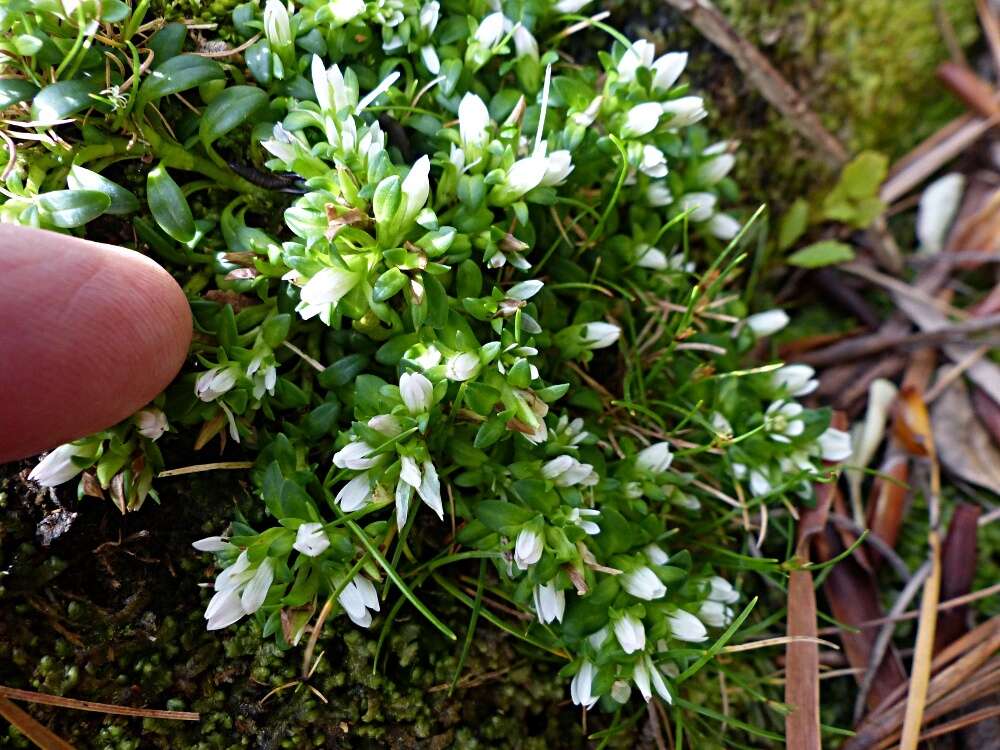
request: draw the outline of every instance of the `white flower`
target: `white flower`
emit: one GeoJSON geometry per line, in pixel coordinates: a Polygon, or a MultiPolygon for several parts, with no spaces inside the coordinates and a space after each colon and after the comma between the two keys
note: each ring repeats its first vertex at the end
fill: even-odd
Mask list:
{"type": "Polygon", "coordinates": [[[422,7],[419,14],[419,22],[422,27],[429,32],[435,29],[439,19],[440,13],[440,4],[437,0],[433,0],[422,7]]]}
{"type": "Polygon", "coordinates": [[[965,177],[959,173],[950,173],[931,183],[924,191],[920,200],[916,229],[922,252],[940,252],[943,248],[947,233],[959,206],[965,185],[965,177]]]}
{"type": "Polygon", "coordinates": [[[543,464],[541,473],[543,477],[552,481],[558,486],[565,487],[574,486],[578,484],[585,486],[591,486],[597,483],[599,479],[592,465],[583,463],[568,455],[561,455],[543,464]]]}
{"type": "Polygon", "coordinates": [[[571,158],[571,153],[567,150],[562,149],[554,151],[546,157],[546,165],[545,172],[539,184],[545,186],[553,186],[561,184],[574,169],[571,158]]]}
{"type": "Polygon", "coordinates": [[[603,102],[603,95],[599,95],[593,98],[583,111],[574,112],[570,118],[573,124],[581,128],[589,127],[594,121],[598,113],[603,102]]]}
{"type": "Polygon", "coordinates": [[[578,671],[571,681],[571,696],[572,700],[575,705],[580,705],[587,709],[591,708],[598,700],[598,696],[594,696],[591,692],[593,680],[596,672],[595,666],[588,661],[583,661],[578,671]]]}
{"type": "Polygon", "coordinates": [[[514,558],[514,562],[520,570],[526,570],[532,565],[538,562],[542,554],[544,545],[541,536],[534,531],[527,529],[522,529],[519,533],[515,543],[514,558]]]}
{"type": "Polygon", "coordinates": [[[763,338],[771,336],[784,328],[789,322],[789,317],[782,309],[773,309],[751,315],[746,320],[746,324],[758,338],[763,338]]]}
{"type": "Polygon", "coordinates": [[[425,154],[415,162],[402,182],[401,188],[406,204],[404,215],[404,221],[410,221],[418,214],[425,204],[429,194],[429,159],[425,154]]]}
{"type": "Polygon", "coordinates": [[[334,22],[338,26],[346,24],[366,11],[366,3],[362,0],[328,0],[327,6],[334,22]]]}
{"type": "Polygon", "coordinates": [[[702,222],[710,219],[715,209],[717,198],[714,194],[706,192],[693,192],[685,195],[681,198],[680,206],[683,211],[690,212],[687,217],[694,222],[702,222]]]}
{"type": "Polygon", "coordinates": [[[637,598],[649,601],[661,598],[666,595],[667,589],[657,576],[649,567],[642,566],[619,577],[622,585],[628,593],[637,598]]]}
{"type": "Polygon", "coordinates": [[[625,124],[622,129],[622,137],[627,138],[635,138],[647,134],[656,128],[663,111],[660,104],[655,102],[647,102],[634,106],[627,112],[625,124]]]}
{"type": "Polygon", "coordinates": [[[640,267],[655,270],[666,270],[669,266],[669,262],[665,253],[661,250],[644,243],[642,243],[636,246],[636,253],[637,257],[636,264],[640,267]]]}
{"type": "Polygon", "coordinates": [[[608,636],[607,627],[602,627],[587,637],[587,640],[593,649],[598,650],[601,648],[608,636]]]}
{"type": "Polygon", "coordinates": [[[791,443],[790,438],[800,436],[805,431],[805,424],[801,417],[803,408],[798,402],[779,400],[772,403],[767,409],[764,416],[765,429],[769,434],[770,439],[783,443],[791,443]]]}
{"type": "Polygon", "coordinates": [[[479,25],[474,35],[474,39],[485,47],[491,48],[497,45],[504,35],[504,27],[508,23],[502,12],[498,11],[486,16],[479,25]]]}
{"type": "Polygon", "coordinates": [[[338,597],[338,601],[353,622],[358,626],[367,628],[371,625],[372,619],[371,612],[379,612],[380,609],[376,591],[372,583],[363,575],[357,574],[344,588],[338,597]]]}
{"type": "Polygon", "coordinates": [[[678,640],[695,643],[706,641],[708,636],[705,626],[697,617],[683,610],[679,610],[667,616],[667,621],[670,626],[672,636],[678,640]]]}
{"type": "Polygon", "coordinates": [[[652,686],[660,697],[668,704],[672,704],[672,697],[660,671],[648,655],[643,655],[641,659],[636,662],[633,673],[633,678],[643,697],[648,702],[652,697],[650,682],[652,679],[652,686]]]}
{"type": "Polygon", "coordinates": [[[445,365],[445,377],[451,381],[460,382],[466,381],[476,376],[480,369],[481,364],[479,358],[476,354],[469,352],[461,352],[447,359],[445,365]]]}
{"type": "Polygon", "coordinates": [[[220,536],[210,536],[193,542],[192,545],[195,549],[204,552],[219,552],[234,549],[234,545],[228,542],[227,538],[220,536]]]}
{"type": "Polygon", "coordinates": [[[256,568],[251,569],[248,553],[243,551],[232,565],[223,570],[217,577],[214,585],[216,592],[206,609],[204,617],[207,621],[207,630],[214,630],[226,627],[234,623],[246,615],[254,613],[262,606],[274,577],[273,564],[269,558],[265,558],[256,568]]]}
{"type": "Polygon", "coordinates": [[[734,614],[731,608],[727,606],[723,603],[707,599],[700,606],[697,616],[703,623],[712,627],[727,627],[733,619],[734,614]]]}
{"type": "Polygon", "coordinates": [[[210,369],[200,375],[197,379],[195,385],[195,393],[200,400],[210,402],[229,391],[237,382],[237,371],[235,367],[226,367],[218,366],[210,369]]]}
{"type": "Polygon", "coordinates": [[[672,128],[678,128],[688,126],[697,122],[707,116],[703,100],[696,96],[686,96],[678,99],[666,102],[660,105],[663,114],[671,116],[668,124],[672,128]]]}
{"type": "Polygon", "coordinates": [[[645,631],[642,622],[632,615],[628,614],[616,620],[614,624],[614,631],[617,639],[622,648],[627,654],[644,649],[646,640],[645,635],[645,631]]]}
{"type": "Polygon", "coordinates": [[[363,472],[349,481],[338,493],[335,498],[337,505],[345,512],[352,512],[360,509],[371,499],[371,480],[368,472],[363,472]]]}
{"type": "Polygon", "coordinates": [[[361,278],[361,274],[342,268],[332,268],[328,267],[318,271],[300,290],[300,300],[310,306],[335,305],[358,284],[361,278]]]}
{"type": "Polygon", "coordinates": [[[440,481],[433,462],[425,461],[422,465],[423,472],[421,484],[417,489],[418,494],[424,502],[429,507],[438,515],[439,519],[443,520],[443,508],[440,490],[440,481]]]}
{"type": "Polygon", "coordinates": [[[480,97],[472,93],[466,93],[460,102],[458,109],[459,130],[462,143],[465,148],[474,150],[482,148],[489,140],[488,129],[490,125],[490,117],[487,107],[480,97]]]}
{"type": "Polygon", "coordinates": [[[714,185],[724,178],[732,169],[735,164],[735,157],[731,154],[727,153],[723,153],[709,160],[701,165],[697,171],[697,180],[704,185],[714,185]]]}
{"type": "Polygon", "coordinates": [[[293,42],[288,11],[284,4],[278,0],[267,0],[263,14],[263,19],[265,34],[272,46],[287,46],[293,42]]]}
{"type": "Polygon", "coordinates": [[[652,145],[647,144],[642,147],[642,157],[639,166],[639,170],[650,177],[657,178],[661,178],[667,175],[668,169],[666,159],[661,150],[652,145]]]}
{"type": "Polygon", "coordinates": [[[710,589],[708,596],[710,600],[727,604],[735,603],[739,599],[739,595],[729,581],[719,576],[714,576],[709,579],[710,589]]]}
{"type": "Polygon", "coordinates": [[[539,56],[539,50],[537,41],[530,31],[519,23],[513,30],[512,37],[514,44],[517,58],[529,57],[538,60],[539,56]]]}
{"type": "Polygon", "coordinates": [[[298,528],[293,548],[305,555],[315,557],[323,553],[330,545],[330,541],[324,530],[323,524],[315,522],[301,524],[298,528]]]}
{"type": "Polygon", "coordinates": [[[376,456],[368,457],[375,449],[363,441],[353,441],[333,455],[333,462],[336,467],[357,470],[367,470],[380,461],[380,457],[376,456]]]}
{"type": "Polygon", "coordinates": [[[852,449],[850,436],[847,432],[830,427],[819,436],[818,440],[823,460],[833,462],[839,462],[847,460],[852,455],[852,449]]]}
{"type": "Polygon", "coordinates": [[[45,487],[54,487],[63,483],[77,475],[82,469],[71,460],[77,453],[78,447],[71,444],[64,444],[49,452],[32,470],[28,478],[33,481],[45,487]]]}
{"type": "Polygon", "coordinates": [[[134,416],[133,420],[137,427],[138,432],[143,436],[154,441],[158,439],[169,427],[166,417],[163,411],[157,408],[149,408],[138,411],[134,416]]]}
{"type": "Polygon", "coordinates": [[[773,486],[767,476],[761,471],[757,469],[752,469],[749,474],[750,478],[750,486],[752,494],[756,497],[767,495],[773,490],[773,486]]]}
{"type": "Polygon", "coordinates": [[[653,74],[652,84],[655,89],[664,90],[670,89],[679,78],[687,64],[688,56],[686,52],[665,53],[652,64],[653,74]]]}
{"type": "Polygon", "coordinates": [[[264,355],[259,355],[253,359],[246,369],[247,376],[251,378],[254,385],[253,390],[254,398],[260,399],[266,391],[273,396],[277,380],[277,371],[276,366],[273,362],[269,362],[265,367],[264,363],[264,355]]]}
{"type": "Polygon", "coordinates": [[[434,47],[430,45],[425,45],[420,50],[421,58],[426,68],[431,74],[436,76],[440,71],[440,59],[434,47]]]}
{"type": "Polygon", "coordinates": [[[433,401],[433,385],[425,376],[419,373],[408,373],[401,374],[399,385],[400,395],[408,411],[414,416],[428,411],[433,401]]]}
{"type": "Polygon", "coordinates": [[[660,473],[666,471],[671,464],[673,456],[671,452],[669,443],[664,441],[653,444],[645,448],[638,453],[636,460],[637,465],[644,470],[654,473],[660,473]]]}
{"type": "Polygon", "coordinates": [[[668,185],[664,182],[651,182],[646,191],[646,197],[647,201],[651,206],[660,207],[670,205],[674,202],[673,195],[668,185]]]}
{"type": "Polygon", "coordinates": [[[713,429],[718,435],[726,438],[730,438],[734,435],[734,431],[728,419],[722,414],[718,412],[713,412],[710,421],[713,429]]]}
{"type": "Polygon", "coordinates": [[[717,238],[724,241],[728,241],[734,238],[739,232],[742,227],[739,221],[727,214],[721,213],[717,213],[712,215],[707,224],[708,231],[717,238]]]}
{"type": "Polygon", "coordinates": [[[616,325],[610,324],[603,322],[593,322],[586,324],[583,328],[583,333],[584,345],[589,349],[599,349],[608,347],[614,344],[619,338],[622,330],[616,325]]]}
{"type": "Polygon", "coordinates": [[[802,364],[784,365],[772,375],[772,381],[776,387],[786,389],[791,395],[796,397],[808,395],[814,391],[819,385],[818,381],[813,378],[815,371],[812,367],[802,364]]]}
{"type": "Polygon", "coordinates": [[[658,565],[666,565],[669,561],[669,555],[658,545],[654,543],[650,543],[643,550],[647,558],[652,563],[658,565]]]}
{"type": "Polygon", "coordinates": [[[560,13],[569,14],[573,14],[592,2],[592,0],[560,0],[552,7],[560,13]]]}
{"type": "Polygon", "coordinates": [[[529,156],[516,161],[509,169],[506,176],[506,184],[512,195],[521,196],[538,186],[546,175],[548,163],[546,157],[536,156],[529,156]]]}
{"type": "Polygon", "coordinates": [[[240,594],[234,590],[217,591],[211,599],[203,617],[207,620],[207,630],[217,630],[228,626],[236,622],[246,614],[242,608],[240,594]]]}
{"type": "Polygon", "coordinates": [[[646,40],[641,39],[634,42],[624,53],[617,66],[619,80],[625,83],[635,81],[636,72],[641,68],[648,68],[652,66],[655,54],[655,48],[653,44],[646,40]]]}
{"type": "Polygon", "coordinates": [[[565,609],[565,592],[557,589],[554,582],[550,581],[549,583],[536,585],[533,591],[535,610],[540,622],[544,624],[556,621],[562,622],[565,609]]]}
{"type": "Polygon", "coordinates": [[[581,528],[587,535],[598,535],[601,531],[600,526],[593,521],[586,520],[587,517],[600,517],[600,511],[594,509],[580,508],[573,508],[568,515],[568,520],[581,528]]]}
{"type": "Polygon", "coordinates": [[[241,605],[246,615],[253,614],[262,606],[274,577],[273,564],[270,558],[264,558],[249,581],[243,589],[241,597],[241,605]]]}

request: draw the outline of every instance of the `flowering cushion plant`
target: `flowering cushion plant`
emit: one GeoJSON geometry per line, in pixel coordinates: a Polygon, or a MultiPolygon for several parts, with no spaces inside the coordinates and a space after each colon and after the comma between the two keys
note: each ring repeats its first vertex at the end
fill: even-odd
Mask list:
{"type": "Polygon", "coordinates": [[[5,171],[4,221],[86,233],[103,214],[131,216],[141,243],[177,274],[190,298],[197,332],[189,367],[156,403],[109,431],[55,449],[31,473],[40,484],[55,485],[86,471],[83,487],[108,490],[123,511],[141,506],[164,462],[156,443],[166,430],[188,433],[198,446],[226,437],[254,457],[253,480],[272,521],[257,529],[239,517],[224,534],[193,542],[217,557],[220,570],[204,617],[212,630],[251,616],[285,649],[333,612],[361,627],[389,627],[407,601],[448,638],[457,637],[422,601],[421,588],[439,587],[479,612],[484,588],[537,620],[520,638],[564,658],[572,700],[585,707],[625,703],[634,684],[642,698],[671,701],[705,647],[745,609],[725,570],[732,558],[693,534],[706,506],[724,514],[811,490],[824,462],[848,458],[847,436],[829,427],[829,414],[797,403],[817,385],[805,366],[746,368],[747,351],[789,321],[780,309],[749,315],[731,286],[740,266],[741,223],[720,207],[735,198],[733,143],[713,142],[701,125],[706,105],[683,83],[685,53],[656,54],[650,42],[630,42],[598,19],[580,16],[587,2],[307,2],[295,7],[272,0],[236,6],[232,17],[237,53],[185,52],[182,25],[143,22],[144,5],[31,2],[0,14],[5,29],[39,45],[6,61],[4,102],[44,125],[42,144],[16,150],[5,171]],[[54,27],[73,27],[89,44],[58,63],[43,59],[54,27]],[[456,587],[448,573],[479,561],[476,599],[456,587]],[[606,33],[611,49],[593,56],[574,40],[606,33]],[[111,178],[145,163],[144,179],[131,189],[111,178]],[[56,65],[56,82],[44,86],[42,71],[56,65]],[[90,54],[103,46],[119,67],[90,54]]]}

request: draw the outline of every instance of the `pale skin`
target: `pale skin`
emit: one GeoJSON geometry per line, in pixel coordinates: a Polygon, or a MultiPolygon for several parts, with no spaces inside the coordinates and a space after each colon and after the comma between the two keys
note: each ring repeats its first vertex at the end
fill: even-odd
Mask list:
{"type": "Polygon", "coordinates": [[[0,224],[0,463],[27,457],[113,425],[147,405],[178,374],[187,354],[192,332],[190,308],[182,290],[164,269],[140,253],[53,232],[0,224]]]}

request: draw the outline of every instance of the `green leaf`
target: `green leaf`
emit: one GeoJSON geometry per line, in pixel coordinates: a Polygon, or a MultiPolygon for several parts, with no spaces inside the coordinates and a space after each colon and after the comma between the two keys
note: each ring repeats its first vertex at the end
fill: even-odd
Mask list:
{"type": "Polygon", "coordinates": [[[150,172],[147,178],[147,199],[153,216],[160,228],[177,242],[187,242],[195,237],[196,228],[192,213],[185,196],[178,185],[169,174],[164,166],[160,164],[150,172]]]}
{"type": "Polygon", "coordinates": [[[262,328],[262,336],[265,343],[270,347],[274,349],[281,345],[288,336],[292,320],[292,316],[287,313],[281,313],[274,316],[263,323],[262,328]]]}
{"type": "Polygon", "coordinates": [[[833,240],[824,240],[808,246],[792,254],[787,261],[790,265],[806,268],[816,268],[853,260],[855,256],[854,250],[847,244],[833,240]]]}
{"type": "Polygon", "coordinates": [[[71,166],[67,181],[69,187],[75,190],[95,190],[107,194],[110,199],[110,205],[106,212],[117,215],[130,213],[138,210],[140,204],[135,195],[123,187],[95,172],[75,164],[71,166]]]}
{"type": "Polygon", "coordinates": [[[206,146],[243,123],[268,103],[268,96],[263,90],[252,86],[234,86],[226,89],[219,94],[204,111],[199,127],[199,137],[206,146]]]}
{"type": "Polygon", "coordinates": [[[186,36],[187,28],[184,24],[177,22],[168,24],[154,34],[149,40],[147,45],[154,54],[154,60],[158,66],[175,57],[181,53],[186,36]]]}
{"type": "Polygon", "coordinates": [[[382,302],[388,300],[400,291],[408,281],[408,277],[398,268],[393,267],[381,274],[374,284],[372,297],[375,301],[382,302]]]}
{"type": "Polygon", "coordinates": [[[856,201],[876,195],[881,184],[888,172],[888,158],[883,154],[872,151],[864,151],[845,166],[838,182],[837,189],[842,190],[845,196],[856,201]]]}
{"type": "Polygon", "coordinates": [[[216,80],[224,77],[224,72],[221,66],[212,60],[194,54],[184,54],[170,59],[155,68],[143,82],[139,90],[139,98],[143,103],[191,89],[209,81],[216,80]]]}
{"type": "Polygon", "coordinates": [[[777,242],[779,250],[784,251],[791,247],[805,232],[808,226],[809,212],[809,204],[804,198],[797,198],[782,218],[779,225],[777,242]]]}
{"type": "Polygon", "coordinates": [[[494,531],[501,531],[505,529],[522,526],[532,520],[537,515],[536,511],[500,500],[483,500],[476,504],[475,513],[478,519],[486,526],[494,531]]]}
{"type": "Polygon", "coordinates": [[[0,109],[5,108],[11,105],[25,101],[33,96],[39,90],[37,86],[29,81],[19,78],[2,78],[0,81],[0,109]]]}
{"type": "Polygon", "coordinates": [[[346,385],[355,379],[367,366],[369,359],[367,355],[360,353],[356,353],[343,357],[320,373],[317,378],[321,386],[328,388],[340,387],[346,385]]]}
{"type": "Polygon", "coordinates": [[[107,210],[111,203],[110,197],[103,192],[92,190],[59,190],[38,195],[36,201],[42,216],[55,226],[62,228],[71,228],[81,226],[99,216],[107,210]]]}
{"type": "Polygon", "coordinates": [[[90,95],[97,92],[99,86],[98,82],[91,80],[75,79],[55,83],[45,87],[36,95],[32,103],[32,119],[39,122],[48,123],[64,119],[94,104],[93,100],[90,95]]]}

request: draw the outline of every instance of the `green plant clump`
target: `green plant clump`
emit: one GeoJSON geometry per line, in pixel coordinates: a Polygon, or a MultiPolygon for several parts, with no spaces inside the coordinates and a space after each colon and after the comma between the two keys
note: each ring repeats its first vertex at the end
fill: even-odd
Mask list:
{"type": "Polygon", "coordinates": [[[80,494],[108,495],[123,512],[141,507],[166,461],[156,440],[171,429],[201,447],[215,438],[253,459],[252,480],[268,514],[263,522],[237,517],[225,533],[193,543],[217,556],[220,569],[205,615],[208,629],[224,628],[249,615],[282,650],[306,642],[320,620],[380,630],[379,642],[390,636],[403,607],[411,607],[456,644],[459,672],[479,627],[497,627],[562,660],[573,703],[615,711],[632,699],[678,701],[684,683],[729,640],[750,609],[729,581],[747,559],[696,533],[797,493],[808,501],[823,464],[849,455],[848,435],[829,427],[829,411],[804,409],[795,399],[817,387],[808,366],[745,368],[750,348],[788,323],[780,309],[749,314],[733,286],[742,264],[740,221],[720,209],[737,198],[731,143],[713,141],[701,124],[705,103],[681,81],[686,54],[654,55],[653,47],[580,14],[585,1],[415,3],[402,0],[243,4],[232,9],[233,48],[204,43],[192,53],[185,25],[145,20],[146,3],[23,1],[4,5],[0,23],[14,50],[4,57],[0,101],[19,129],[7,152],[1,220],[121,242],[113,228],[126,217],[139,239],[135,250],[150,252],[176,275],[190,299],[196,330],[189,365],[164,394],[125,423],[53,450],[33,470],[32,479],[51,487],[80,475],[80,494]],[[462,640],[423,601],[431,586],[468,607],[471,622],[462,640]],[[574,35],[588,26],[607,34],[611,50],[594,55],[574,48],[574,35]]]}

